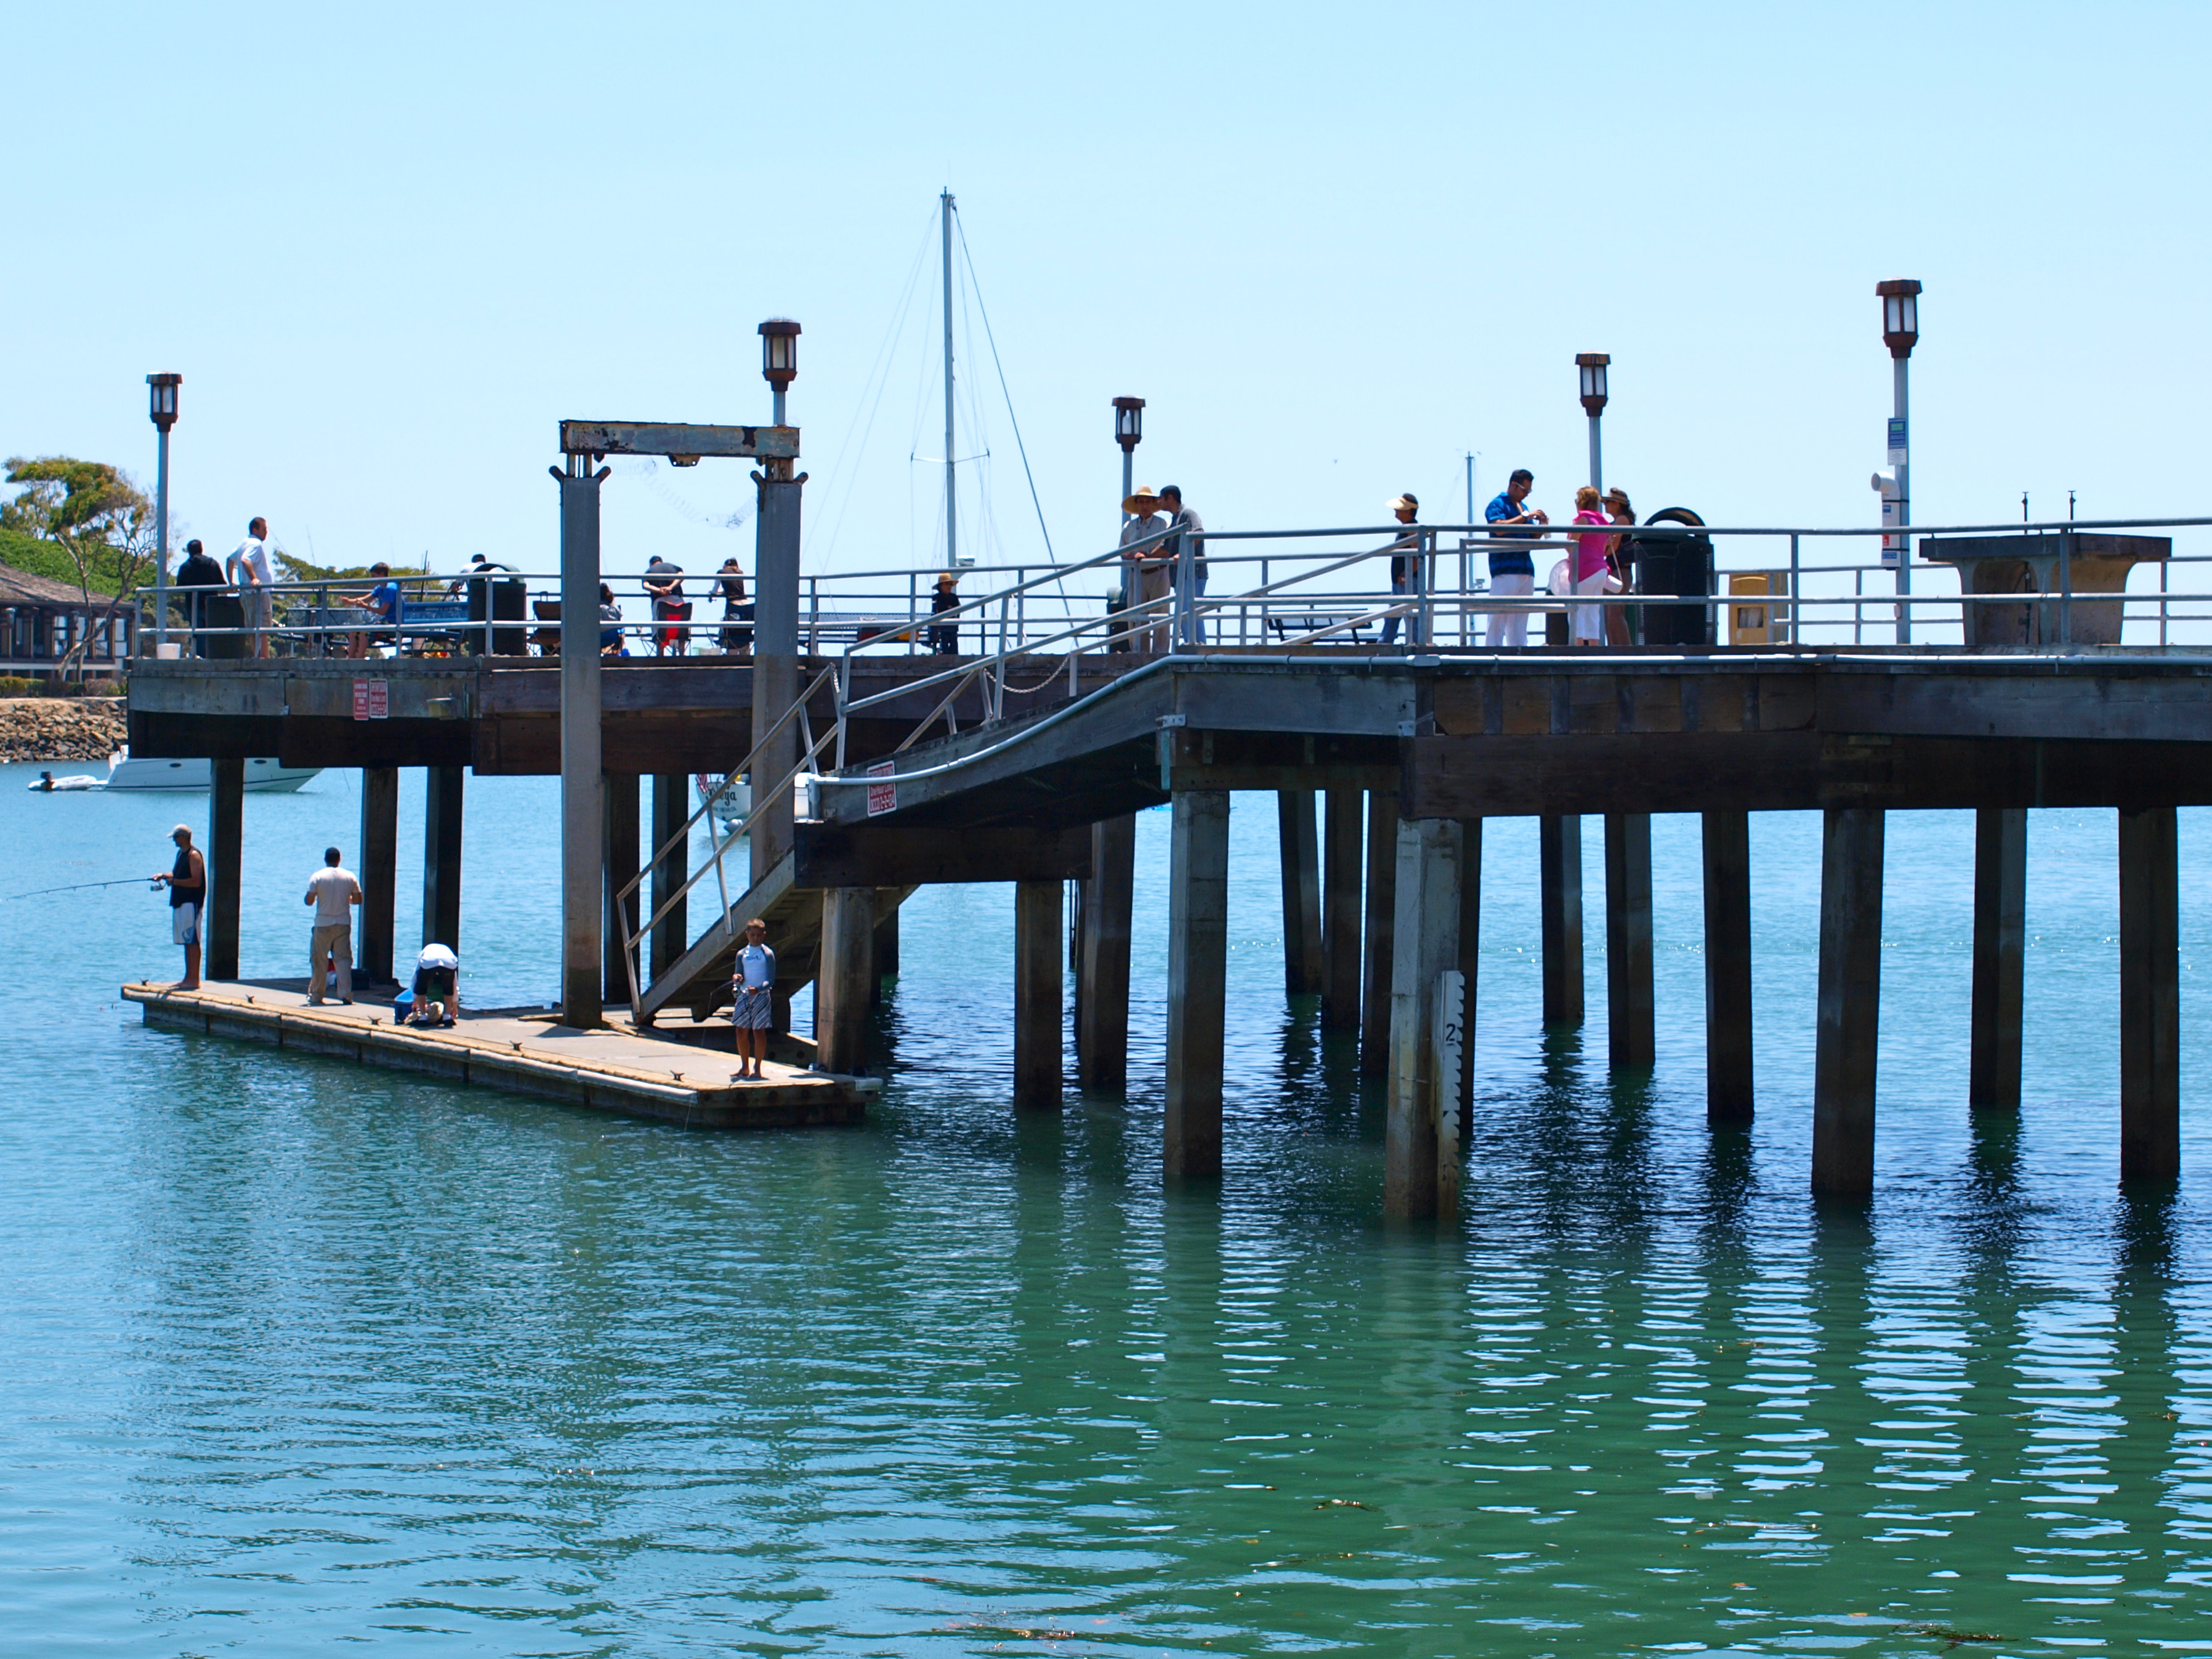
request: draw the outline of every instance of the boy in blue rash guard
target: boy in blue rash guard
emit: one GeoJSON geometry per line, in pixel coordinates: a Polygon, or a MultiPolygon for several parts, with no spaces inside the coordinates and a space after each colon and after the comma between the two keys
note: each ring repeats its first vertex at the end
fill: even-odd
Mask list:
{"type": "Polygon", "coordinates": [[[737,953],[732,976],[734,1000],[732,1018],[740,1069],[734,1080],[765,1080],[763,1067],[771,1021],[772,993],[776,975],[775,955],[765,943],[767,928],[764,921],[756,918],[746,923],[746,942],[737,953]]]}

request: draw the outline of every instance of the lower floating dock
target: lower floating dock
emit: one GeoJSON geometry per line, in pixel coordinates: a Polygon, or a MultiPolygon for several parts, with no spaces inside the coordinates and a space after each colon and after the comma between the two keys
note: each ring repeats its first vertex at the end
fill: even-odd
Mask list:
{"type": "MultiPolygon", "coordinates": [[[[548,1014],[517,1010],[466,1012],[453,1028],[395,1027],[387,1004],[309,1005],[303,992],[266,984],[209,982],[191,993],[142,981],[121,988],[124,999],[141,1005],[148,1026],[222,1036],[697,1127],[753,1128],[848,1125],[860,1122],[878,1081],[766,1063],[766,1082],[733,1083],[736,1059],[732,1050],[617,1028],[585,1031],[561,1026],[548,1014]]],[[[728,1043],[727,1027],[708,1027],[696,1035],[714,1032],[728,1043]]]]}

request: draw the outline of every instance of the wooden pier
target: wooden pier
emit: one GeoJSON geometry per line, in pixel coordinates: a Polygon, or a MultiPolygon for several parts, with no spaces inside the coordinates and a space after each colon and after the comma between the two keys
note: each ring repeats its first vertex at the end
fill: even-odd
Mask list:
{"type": "MultiPolygon", "coordinates": [[[[1885,814],[1961,808],[1978,812],[1971,1108],[2019,1109],[2027,842],[2038,807],[2105,807],[2115,812],[2121,905],[2122,1067],[2116,1085],[2123,1178],[2170,1182],[2179,1170],[2177,807],[2212,803],[2212,653],[2189,648],[1667,648],[1464,652],[1323,647],[1013,657],[997,665],[1024,713],[1006,717],[982,688],[902,690],[962,661],[901,654],[853,659],[848,697],[893,693],[836,732],[844,766],[814,786],[814,811],[763,832],[748,891],[664,915],[629,988],[622,915],[586,919],[605,949],[605,1001],[635,1006],[635,1027],[726,1006],[729,951],[745,916],[771,915],[782,969],[775,1006],[813,981],[820,1053],[842,1072],[866,1066],[865,1015],[879,963],[896,954],[897,905],[921,884],[1016,881],[1014,1109],[1060,1108],[1065,880],[1079,884],[1073,951],[1077,1080],[1088,1091],[1126,1085],[1133,812],[1173,804],[1165,1173],[1207,1179],[1221,1170],[1229,799],[1233,791],[1273,792],[1282,848],[1286,982],[1317,994],[1324,1027],[1357,1036],[1361,1070],[1388,1085],[1388,1209],[1416,1217],[1453,1207],[1470,1079],[1439,1076],[1440,1030],[1471,1031],[1479,1007],[1477,891],[1486,817],[1539,819],[1543,1018],[1566,1025],[1583,1018],[1583,816],[1602,821],[1610,1065],[1632,1073],[1653,1064],[1650,814],[1693,811],[1703,817],[1709,1121],[1741,1127],[1753,1113],[1749,813],[1813,808],[1825,811],[1812,1187],[1826,1195],[1868,1193],[1875,1166],[1880,926],[1885,903],[1885,814]],[[1437,989],[1447,969],[1465,987],[1455,1008],[1437,989]]],[[[363,769],[364,965],[389,972],[395,766],[431,770],[426,881],[441,928],[458,927],[463,769],[501,775],[558,769],[558,682],[538,659],[493,658],[414,663],[146,663],[131,682],[133,752],[216,757],[210,974],[236,975],[237,788],[244,755],[363,769]],[[354,682],[374,678],[386,719],[360,720],[354,682]]],[[[603,677],[600,791],[618,820],[650,776],[657,836],[683,824],[693,772],[726,770],[757,738],[759,674],[726,659],[609,667],[603,677]]],[[[819,732],[841,718],[812,658],[781,663],[774,684],[817,687],[806,711],[819,732]]],[[[610,895],[654,859],[617,833],[600,849],[610,895]]],[[[645,892],[656,911],[683,882],[664,848],[645,892]]],[[[222,1030],[279,1029],[227,1006],[222,1030]]]]}
{"type": "Polygon", "coordinates": [[[738,1084],[726,1030],[714,1047],[618,1027],[583,1032],[559,1025],[550,1015],[533,1009],[467,1012],[450,1029],[394,1026],[389,1006],[365,1000],[351,1005],[308,1006],[304,991],[283,983],[209,982],[195,993],[145,982],[122,987],[125,1000],[141,1005],[149,1026],[252,1041],[273,1047],[702,1128],[758,1128],[850,1124],[860,1121],[877,1081],[768,1061],[766,1082],[738,1084]]]}

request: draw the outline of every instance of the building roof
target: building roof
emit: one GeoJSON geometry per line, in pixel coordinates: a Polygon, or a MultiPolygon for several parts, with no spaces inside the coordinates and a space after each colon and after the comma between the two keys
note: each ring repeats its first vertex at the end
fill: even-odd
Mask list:
{"type": "MultiPolygon", "coordinates": [[[[0,606],[25,605],[64,606],[83,609],[86,603],[82,591],[74,586],[0,562],[0,606]]],[[[109,597],[97,592],[93,597],[94,606],[104,608],[109,597]]]]}

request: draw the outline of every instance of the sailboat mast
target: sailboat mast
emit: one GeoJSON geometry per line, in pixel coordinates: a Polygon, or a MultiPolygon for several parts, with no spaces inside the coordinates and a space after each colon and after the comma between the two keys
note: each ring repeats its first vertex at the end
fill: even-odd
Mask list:
{"type": "Polygon", "coordinates": [[[944,356],[946,568],[957,568],[957,499],[956,479],[953,314],[951,249],[951,216],[953,199],[948,189],[940,195],[943,289],[943,346],[944,356]]]}

